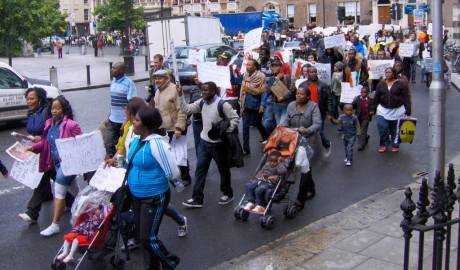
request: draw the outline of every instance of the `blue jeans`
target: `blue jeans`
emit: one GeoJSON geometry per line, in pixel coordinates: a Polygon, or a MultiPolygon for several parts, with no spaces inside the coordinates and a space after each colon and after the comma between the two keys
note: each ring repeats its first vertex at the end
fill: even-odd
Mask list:
{"type": "Polygon", "coordinates": [[[198,157],[198,146],[201,139],[200,138],[200,134],[203,128],[203,125],[201,120],[199,121],[193,119],[192,121],[193,137],[194,135],[195,149],[196,154],[198,157]]]}
{"type": "Polygon", "coordinates": [[[397,135],[397,120],[387,120],[383,117],[377,114],[376,118],[378,131],[379,131],[380,141],[380,146],[388,147],[391,146],[395,148],[399,148],[399,145],[397,135]]]}
{"type": "Polygon", "coordinates": [[[407,78],[409,79],[413,82],[415,82],[416,78],[416,67],[417,61],[416,57],[413,57],[413,60],[410,65],[411,78],[407,78]]]}
{"type": "Polygon", "coordinates": [[[250,153],[250,126],[253,126],[257,128],[262,138],[262,140],[266,140],[268,137],[267,133],[265,129],[262,124],[262,115],[258,112],[260,111],[256,110],[245,108],[243,112],[242,118],[243,122],[243,151],[247,153],[250,153]]]}
{"type": "Polygon", "coordinates": [[[287,104],[281,103],[273,103],[273,112],[276,125],[278,125],[283,121],[286,116],[287,118],[287,104]]]}
{"type": "Polygon", "coordinates": [[[265,129],[267,134],[269,134],[273,131],[276,126],[276,124],[273,112],[273,105],[274,104],[270,103],[264,108],[264,113],[262,119],[262,124],[265,129]]]}
{"type": "Polygon", "coordinates": [[[356,140],[356,136],[344,136],[343,140],[344,144],[346,160],[351,162],[353,159],[353,150],[354,144],[356,140]]]}
{"type": "Polygon", "coordinates": [[[256,181],[245,184],[245,188],[246,192],[245,192],[248,203],[249,202],[255,203],[257,205],[265,205],[265,200],[266,192],[270,190],[270,189],[274,189],[274,185],[270,183],[265,182],[261,182],[259,185],[256,181]]]}
{"type": "Polygon", "coordinates": [[[231,185],[231,175],[227,155],[227,151],[226,147],[222,142],[218,143],[212,143],[202,140],[201,140],[198,146],[197,162],[195,174],[195,183],[193,189],[193,193],[192,198],[199,203],[203,203],[204,194],[204,190],[206,178],[207,173],[212,160],[216,162],[220,176],[220,189],[223,194],[233,198],[233,191],[231,185]]]}
{"type": "Polygon", "coordinates": [[[424,66],[423,65],[422,63],[422,68],[420,70],[420,74],[421,82],[425,82],[426,80],[426,70],[424,66]]]}
{"type": "Polygon", "coordinates": [[[319,134],[320,132],[321,141],[324,148],[328,149],[331,145],[331,143],[329,139],[325,136],[324,131],[325,119],[322,119],[322,121],[320,130],[319,134]]]}
{"type": "Polygon", "coordinates": [[[70,176],[66,176],[64,175],[60,166],[61,165],[57,165],[55,166],[56,172],[56,177],[55,182],[61,184],[61,185],[70,186],[73,180],[74,181],[76,177],[75,175],[70,176]]]}

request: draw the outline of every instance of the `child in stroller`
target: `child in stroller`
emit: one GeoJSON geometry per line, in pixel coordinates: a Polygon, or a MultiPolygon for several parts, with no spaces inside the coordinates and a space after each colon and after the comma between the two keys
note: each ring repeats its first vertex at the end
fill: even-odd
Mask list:
{"type": "Polygon", "coordinates": [[[110,209],[108,207],[101,205],[97,206],[97,207],[90,209],[79,216],[76,223],[73,228],[72,231],[64,236],[64,242],[62,252],[55,258],[65,263],[68,263],[74,260],[74,256],[76,251],[79,246],[90,246],[93,239],[97,236],[97,232],[107,215],[110,209]]]}
{"type": "Polygon", "coordinates": [[[265,198],[267,193],[274,190],[278,182],[287,171],[286,167],[281,160],[281,154],[278,150],[273,150],[269,155],[268,159],[263,167],[251,181],[245,185],[247,203],[244,207],[244,211],[251,211],[257,214],[264,214],[265,210],[265,198]]]}

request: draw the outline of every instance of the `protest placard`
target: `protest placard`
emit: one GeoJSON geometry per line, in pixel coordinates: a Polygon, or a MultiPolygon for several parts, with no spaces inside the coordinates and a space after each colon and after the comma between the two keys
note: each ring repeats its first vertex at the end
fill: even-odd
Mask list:
{"type": "Polygon", "coordinates": [[[33,153],[32,157],[27,160],[21,161],[15,161],[10,172],[9,176],[13,179],[22,184],[32,189],[37,188],[44,173],[39,172],[39,155],[33,153]]]}
{"type": "Polygon", "coordinates": [[[122,184],[126,173],[126,169],[122,168],[111,167],[109,166],[105,168],[101,165],[91,179],[89,184],[93,187],[101,191],[115,192],[122,184]]]}
{"type": "Polygon", "coordinates": [[[324,64],[326,63],[315,63],[315,67],[316,67],[319,80],[329,85],[331,84],[331,65],[330,63],[324,64]]]}
{"type": "Polygon", "coordinates": [[[341,86],[341,91],[340,102],[342,103],[346,103],[351,104],[356,96],[360,95],[362,86],[360,85],[356,85],[358,86],[351,87],[349,83],[347,82],[343,83],[342,81],[341,86]]]}
{"type": "Polygon", "coordinates": [[[401,43],[399,46],[399,55],[401,58],[406,57],[413,57],[415,52],[416,45],[411,43],[401,43]]]}
{"type": "Polygon", "coordinates": [[[104,162],[105,150],[102,136],[100,131],[94,131],[94,132],[83,134],[75,137],[55,140],[61,162],[61,168],[65,176],[76,175],[97,170],[100,164],[104,162]]]}
{"type": "Polygon", "coordinates": [[[189,56],[190,64],[192,65],[196,65],[201,62],[206,62],[206,50],[202,49],[190,49],[189,52],[189,56]]]}
{"type": "Polygon", "coordinates": [[[385,75],[385,69],[389,67],[392,67],[394,63],[394,60],[368,60],[369,73],[370,79],[375,79],[375,80],[379,79],[385,75]]]}
{"type": "Polygon", "coordinates": [[[324,38],[324,46],[327,50],[327,48],[332,48],[346,45],[346,42],[344,34],[339,34],[341,35],[336,35],[325,37],[324,38]]]}
{"type": "Polygon", "coordinates": [[[22,162],[27,160],[31,158],[34,154],[33,152],[27,151],[26,150],[27,147],[20,142],[16,142],[6,150],[6,153],[11,157],[17,161],[22,162]]]}
{"type": "Polygon", "coordinates": [[[209,81],[213,82],[222,89],[226,89],[231,88],[230,75],[230,71],[228,66],[219,66],[214,62],[206,62],[202,63],[198,63],[197,68],[198,79],[202,82],[209,82],[209,81]]]}
{"type": "Polygon", "coordinates": [[[328,27],[326,28],[322,31],[322,32],[324,36],[329,36],[333,34],[333,33],[337,31],[337,27],[328,27]]]}
{"type": "Polygon", "coordinates": [[[432,72],[433,68],[433,60],[430,56],[429,58],[425,58],[423,64],[426,72],[432,72]]]}
{"type": "Polygon", "coordinates": [[[363,37],[367,35],[374,37],[375,33],[382,29],[382,25],[380,24],[372,24],[368,25],[359,25],[358,34],[359,32],[360,37],[363,37]]]}
{"type": "Polygon", "coordinates": [[[244,40],[244,52],[249,52],[255,49],[260,47],[262,43],[261,37],[262,35],[263,28],[261,27],[262,28],[257,28],[250,31],[245,35],[244,40]]]}

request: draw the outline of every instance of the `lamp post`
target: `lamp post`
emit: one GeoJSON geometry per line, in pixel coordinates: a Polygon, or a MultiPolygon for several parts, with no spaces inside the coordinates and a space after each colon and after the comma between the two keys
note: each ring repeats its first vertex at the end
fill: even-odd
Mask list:
{"type": "Polygon", "coordinates": [[[134,75],[134,58],[131,51],[129,47],[130,39],[129,18],[129,14],[131,1],[129,0],[124,0],[124,17],[125,21],[124,30],[123,54],[124,62],[126,69],[125,71],[126,75],[134,75]]]}

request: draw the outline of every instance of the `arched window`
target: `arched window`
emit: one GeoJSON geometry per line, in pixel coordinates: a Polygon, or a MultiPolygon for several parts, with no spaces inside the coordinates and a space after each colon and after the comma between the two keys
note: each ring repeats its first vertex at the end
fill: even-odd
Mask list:
{"type": "Polygon", "coordinates": [[[252,6],[247,7],[244,11],[247,12],[253,12],[258,11],[252,6]]]}

